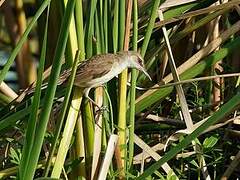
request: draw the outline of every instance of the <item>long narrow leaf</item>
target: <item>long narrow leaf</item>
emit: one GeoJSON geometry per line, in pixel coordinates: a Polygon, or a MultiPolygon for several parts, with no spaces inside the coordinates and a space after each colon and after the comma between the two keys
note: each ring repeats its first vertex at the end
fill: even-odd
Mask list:
{"type": "Polygon", "coordinates": [[[30,157],[30,153],[32,149],[33,145],[35,132],[37,123],[37,119],[38,111],[40,103],[41,90],[41,86],[43,77],[44,68],[46,55],[47,39],[48,22],[49,10],[50,7],[48,6],[47,18],[45,27],[45,31],[43,40],[42,49],[40,57],[40,61],[39,68],[38,77],[36,85],[36,89],[34,95],[32,107],[32,109],[28,122],[26,133],[26,137],[23,149],[21,162],[19,170],[19,173],[20,179],[23,179],[24,175],[27,172],[24,172],[24,167],[26,167],[29,161],[30,157]]]}
{"type": "Polygon", "coordinates": [[[40,115],[39,119],[39,123],[35,138],[34,144],[33,146],[34,148],[30,155],[31,160],[26,168],[28,173],[23,177],[24,179],[29,180],[33,178],[41,150],[48,121],[50,115],[51,109],[53,103],[53,99],[55,94],[55,89],[56,91],[58,77],[60,73],[62,63],[61,62],[64,52],[65,49],[68,36],[68,31],[70,20],[72,16],[74,8],[75,2],[75,0],[71,0],[67,5],[67,7],[64,15],[62,24],[56,49],[56,51],[53,62],[53,66],[52,71],[50,76],[49,85],[46,91],[46,94],[44,98],[44,106],[40,115]]]}

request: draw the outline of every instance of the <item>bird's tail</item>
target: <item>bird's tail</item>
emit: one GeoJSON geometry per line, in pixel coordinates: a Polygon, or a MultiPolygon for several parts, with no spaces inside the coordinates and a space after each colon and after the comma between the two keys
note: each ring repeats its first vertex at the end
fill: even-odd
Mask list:
{"type": "MultiPolygon", "coordinates": [[[[20,90],[20,94],[15,100],[15,102],[20,102],[28,95],[30,95],[34,93],[36,88],[36,82],[33,83],[25,89],[21,91],[20,90]]],[[[71,70],[69,69],[65,70],[64,70],[59,77],[58,82],[57,80],[57,84],[58,86],[66,83],[68,78],[70,75],[71,74],[71,70]]],[[[48,82],[41,84],[41,90],[43,90],[47,88],[48,86],[48,82]]]]}

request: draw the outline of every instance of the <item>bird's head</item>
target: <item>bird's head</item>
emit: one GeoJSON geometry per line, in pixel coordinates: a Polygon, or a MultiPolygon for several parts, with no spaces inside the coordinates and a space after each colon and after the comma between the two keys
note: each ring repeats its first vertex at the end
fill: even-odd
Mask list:
{"type": "Polygon", "coordinates": [[[141,55],[137,52],[133,51],[128,51],[127,53],[128,57],[129,67],[131,68],[135,68],[139,70],[140,71],[142,71],[151,81],[151,78],[149,74],[148,74],[144,65],[144,60],[141,55]]]}

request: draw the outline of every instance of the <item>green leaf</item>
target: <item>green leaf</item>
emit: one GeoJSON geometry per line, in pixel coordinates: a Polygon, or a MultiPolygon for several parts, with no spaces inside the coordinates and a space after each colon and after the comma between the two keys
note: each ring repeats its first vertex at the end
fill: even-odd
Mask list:
{"type": "Polygon", "coordinates": [[[10,152],[9,157],[12,158],[10,161],[15,164],[18,165],[19,165],[20,161],[21,155],[20,149],[17,149],[17,152],[14,148],[10,147],[10,152]]]}
{"type": "Polygon", "coordinates": [[[203,145],[204,148],[210,148],[214,147],[217,143],[219,139],[220,138],[218,138],[215,136],[210,136],[212,137],[208,137],[204,140],[203,145]]]}
{"type": "Polygon", "coordinates": [[[199,167],[198,163],[194,160],[191,160],[190,163],[191,164],[196,167],[199,168],[199,167]]]}

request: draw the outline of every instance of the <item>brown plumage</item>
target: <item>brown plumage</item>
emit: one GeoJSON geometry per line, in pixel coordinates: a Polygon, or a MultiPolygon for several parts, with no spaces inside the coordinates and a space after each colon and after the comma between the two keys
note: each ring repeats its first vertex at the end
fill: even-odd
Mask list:
{"type": "MultiPolygon", "coordinates": [[[[98,54],[100,55],[96,55],[86,60],[79,63],[76,74],[75,79],[75,85],[81,87],[88,87],[91,80],[102,77],[110,71],[114,62],[121,61],[116,54],[98,54]],[[101,65],[99,65],[99,62],[101,62],[101,65]]],[[[68,70],[64,70],[60,76],[58,82],[59,85],[67,81],[67,80],[71,73],[71,69],[66,69],[68,70]]]]}
{"type": "MultiPolygon", "coordinates": [[[[141,71],[148,77],[151,79],[144,67],[143,59],[139,53],[132,51],[124,51],[114,54],[104,54],[96,55],[92,57],[85,61],[81,62],[78,66],[75,78],[74,85],[79,87],[84,88],[84,94],[88,99],[94,103],[96,103],[88,96],[91,88],[97,87],[107,82],[122,72],[124,69],[129,68],[135,68],[141,71]]],[[[61,74],[58,81],[58,85],[65,84],[67,81],[71,73],[71,69],[67,69],[61,74]]]]}

